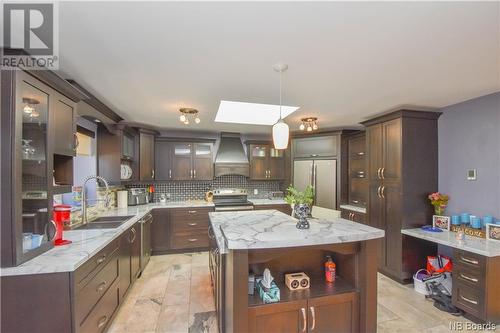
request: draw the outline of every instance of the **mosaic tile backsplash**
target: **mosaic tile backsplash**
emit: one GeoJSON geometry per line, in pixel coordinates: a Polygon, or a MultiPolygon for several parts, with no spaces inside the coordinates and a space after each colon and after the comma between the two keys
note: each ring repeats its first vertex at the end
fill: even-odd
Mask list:
{"type": "MultiPolygon", "coordinates": [[[[248,198],[267,198],[269,193],[273,191],[284,191],[284,181],[260,181],[250,180],[244,176],[234,175],[219,176],[210,181],[176,181],[154,182],[155,190],[155,201],[160,194],[165,194],[169,197],[171,201],[196,200],[200,200],[204,199],[205,192],[216,189],[223,188],[240,188],[248,190],[248,198]],[[254,195],[254,189],[258,189],[258,194],[254,195]]],[[[144,187],[148,185],[144,183],[127,185],[127,188],[136,187],[144,187]]]]}

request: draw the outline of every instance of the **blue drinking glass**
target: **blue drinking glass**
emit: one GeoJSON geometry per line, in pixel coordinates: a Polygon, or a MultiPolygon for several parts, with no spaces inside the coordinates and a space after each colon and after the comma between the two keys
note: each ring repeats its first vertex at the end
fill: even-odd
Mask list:
{"type": "Polygon", "coordinates": [[[459,225],[460,223],[460,216],[458,215],[452,215],[451,217],[451,221],[453,225],[459,225]]]}
{"type": "Polygon", "coordinates": [[[481,229],[481,219],[478,217],[473,217],[471,220],[471,227],[477,229],[481,229]]]}
{"type": "Polygon", "coordinates": [[[469,224],[470,222],[470,214],[468,213],[462,213],[460,216],[461,223],[464,224],[469,224]]]}
{"type": "Polygon", "coordinates": [[[485,215],[483,218],[483,225],[489,224],[493,223],[493,216],[489,215],[485,215]]]}

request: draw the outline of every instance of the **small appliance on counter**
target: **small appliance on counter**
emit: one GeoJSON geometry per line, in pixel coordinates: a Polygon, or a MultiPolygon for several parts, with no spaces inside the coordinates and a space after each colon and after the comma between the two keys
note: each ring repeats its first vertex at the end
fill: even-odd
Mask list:
{"type": "Polygon", "coordinates": [[[158,202],[159,201],[161,203],[166,203],[167,201],[167,195],[163,193],[162,192],[159,196],[158,202]]]}
{"type": "Polygon", "coordinates": [[[149,202],[148,197],[149,199],[149,194],[146,188],[129,188],[128,191],[128,206],[133,206],[146,204],[149,202]]]}
{"type": "Polygon", "coordinates": [[[128,191],[124,190],[121,190],[117,191],[117,207],[120,208],[126,208],[128,205],[128,191]]]}
{"type": "Polygon", "coordinates": [[[71,206],[67,205],[55,205],[54,208],[53,215],[56,228],[56,233],[54,239],[54,245],[56,246],[67,245],[73,242],[69,240],[64,240],[63,237],[64,223],[69,224],[70,220],[71,212],[71,206]]]}

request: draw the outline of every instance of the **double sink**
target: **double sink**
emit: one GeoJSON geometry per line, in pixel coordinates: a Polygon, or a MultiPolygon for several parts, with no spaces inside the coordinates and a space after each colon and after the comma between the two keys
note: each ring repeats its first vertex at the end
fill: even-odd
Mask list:
{"type": "Polygon", "coordinates": [[[73,230],[79,230],[102,229],[111,229],[116,228],[131,219],[134,215],[128,216],[116,216],[100,217],[92,221],[82,225],[73,230]]]}

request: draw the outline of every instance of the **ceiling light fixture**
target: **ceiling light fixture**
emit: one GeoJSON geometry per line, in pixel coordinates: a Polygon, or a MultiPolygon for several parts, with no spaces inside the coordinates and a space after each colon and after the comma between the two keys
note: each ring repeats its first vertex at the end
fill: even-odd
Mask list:
{"type": "Polygon", "coordinates": [[[282,78],[283,72],[288,69],[288,65],[281,63],[277,63],[272,68],[280,74],[280,102],[279,115],[279,119],[273,126],[272,131],[274,147],[276,149],[286,149],[288,145],[289,137],[289,128],[287,124],[283,121],[282,116],[282,78]]]}
{"type": "Polygon", "coordinates": [[[299,128],[301,131],[306,130],[307,132],[311,132],[317,130],[318,130],[317,119],[319,118],[315,117],[307,117],[301,119],[301,123],[299,127],[299,128]]]}
{"type": "Polygon", "coordinates": [[[200,124],[201,120],[198,115],[199,113],[200,112],[196,109],[192,108],[180,108],[179,111],[181,114],[179,118],[180,122],[184,123],[185,125],[189,125],[190,121],[189,122],[189,118],[192,118],[196,124],[200,124]]]}
{"type": "Polygon", "coordinates": [[[28,115],[30,115],[33,117],[38,117],[39,115],[39,113],[35,110],[35,106],[39,104],[40,102],[37,100],[32,98],[28,98],[26,97],[22,99],[25,105],[23,108],[23,112],[28,115]],[[35,113],[35,115],[33,115],[31,114],[35,113]]]}

